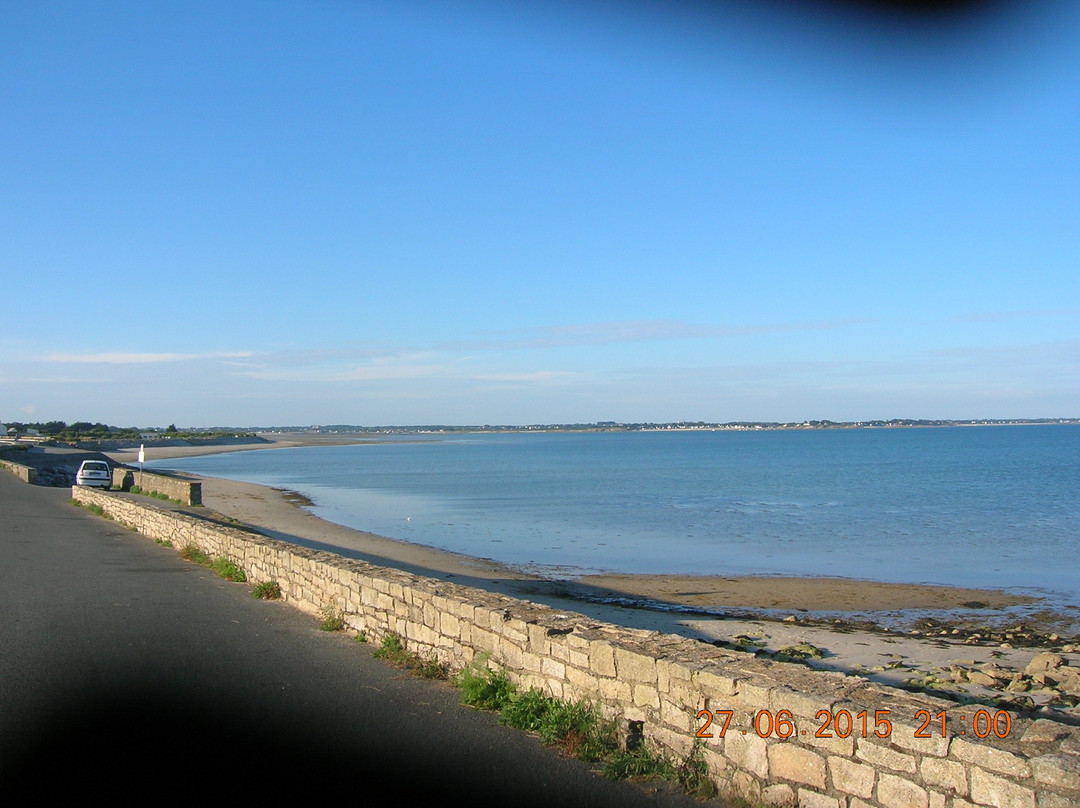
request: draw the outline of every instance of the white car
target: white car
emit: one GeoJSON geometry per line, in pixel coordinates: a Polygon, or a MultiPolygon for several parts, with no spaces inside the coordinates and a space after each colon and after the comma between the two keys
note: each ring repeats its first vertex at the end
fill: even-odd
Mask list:
{"type": "Polygon", "coordinates": [[[83,460],[76,474],[76,484],[82,486],[90,486],[110,489],[112,481],[112,473],[108,464],[100,460],[83,460]]]}

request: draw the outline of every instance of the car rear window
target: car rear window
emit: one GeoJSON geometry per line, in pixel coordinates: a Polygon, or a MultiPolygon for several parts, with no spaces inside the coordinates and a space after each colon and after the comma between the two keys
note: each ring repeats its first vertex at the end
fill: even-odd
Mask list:
{"type": "Polygon", "coordinates": [[[103,462],[85,462],[83,465],[84,470],[99,471],[108,471],[108,466],[103,462]]]}

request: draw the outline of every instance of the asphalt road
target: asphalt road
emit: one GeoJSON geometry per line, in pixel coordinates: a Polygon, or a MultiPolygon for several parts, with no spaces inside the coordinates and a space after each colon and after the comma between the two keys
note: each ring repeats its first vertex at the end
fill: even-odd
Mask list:
{"type": "Polygon", "coordinates": [[[0,794],[17,794],[28,788],[33,796],[196,796],[219,792],[247,800],[379,795],[400,804],[438,804],[453,798],[479,805],[678,806],[702,805],[673,789],[605,780],[581,763],[546,748],[531,734],[499,726],[494,715],[464,707],[452,685],[420,679],[372,658],[372,647],[318,628],[318,620],[280,602],[255,600],[248,585],[225,582],[206,569],[179,559],[177,553],[68,503],[70,491],[28,485],[0,472],[0,794]]]}

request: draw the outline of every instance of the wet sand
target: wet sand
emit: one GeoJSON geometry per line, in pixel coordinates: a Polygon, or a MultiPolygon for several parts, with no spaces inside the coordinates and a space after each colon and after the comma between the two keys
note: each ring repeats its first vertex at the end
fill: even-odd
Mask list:
{"type": "MultiPolygon", "coordinates": [[[[1017,673],[1049,643],[1024,648],[1020,642],[972,642],[970,635],[981,627],[1022,622],[1043,638],[1056,631],[1063,635],[1054,648],[1075,666],[1080,664],[1080,654],[1066,634],[1074,634],[1080,613],[1048,609],[1036,599],[992,590],[828,578],[764,576],[588,575],[558,579],[540,576],[488,559],[475,558],[349,528],[323,520],[304,508],[303,499],[288,491],[216,478],[203,478],[204,508],[238,520],[272,537],[434,577],[447,579],[591,615],[606,622],[676,634],[761,652],[809,643],[824,656],[807,662],[815,667],[854,672],[885,683],[900,684],[933,676],[943,690],[953,688],[974,696],[992,695],[994,690],[968,683],[948,685],[943,682],[958,667],[994,666],[1017,673]],[[928,640],[925,621],[928,614],[947,624],[928,640]],[[967,627],[959,637],[950,629],[955,625],[967,627]]],[[[146,460],[230,451],[377,441],[377,436],[357,440],[342,436],[289,433],[260,435],[266,442],[217,446],[146,448],[146,460]]],[[[136,465],[138,449],[108,452],[115,461],[136,465]]]]}

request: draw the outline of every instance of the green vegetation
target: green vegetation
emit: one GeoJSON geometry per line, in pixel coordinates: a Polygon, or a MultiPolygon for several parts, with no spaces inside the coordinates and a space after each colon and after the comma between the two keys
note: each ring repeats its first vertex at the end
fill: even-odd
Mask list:
{"type": "Polygon", "coordinates": [[[740,634],[734,636],[731,641],[723,640],[718,640],[713,643],[719,647],[725,647],[744,652],[756,652],[764,648],[765,642],[763,638],[756,634],[740,634]]]}
{"type": "Polygon", "coordinates": [[[174,423],[162,428],[119,427],[105,424],[80,421],[69,424],[63,421],[54,421],[26,423],[10,421],[5,424],[18,435],[33,434],[30,430],[35,430],[44,438],[60,442],[76,442],[114,440],[136,441],[151,436],[156,436],[162,439],[177,439],[191,441],[204,441],[236,436],[253,437],[254,433],[231,430],[178,430],[174,423]]]}
{"type": "Polygon", "coordinates": [[[96,515],[109,520],[114,520],[114,517],[110,514],[105,512],[102,506],[95,503],[86,503],[74,498],[69,499],[69,503],[77,507],[81,507],[96,515]]]}
{"type": "Polygon", "coordinates": [[[435,659],[426,659],[404,648],[400,638],[395,634],[391,633],[384,636],[379,648],[373,653],[374,657],[381,659],[397,667],[407,669],[425,678],[432,679],[446,679],[447,675],[445,667],[435,659]]]}
{"type": "Polygon", "coordinates": [[[207,567],[224,579],[236,582],[246,582],[246,575],[240,567],[232,561],[224,557],[212,558],[194,543],[190,543],[179,549],[178,554],[181,559],[207,567]]]}
{"type": "Polygon", "coordinates": [[[395,664],[403,658],[406,653],[405,649],[399,637],[395,634],[390,633],[384,636],[379,648],[374,652],[373,656],[395,664]]]}
{"type": "Polygon", "coordinates": [[[619,749],[613,722],[603,720],[595,706],[585,701],[568,702],[550,697],[535,688],[520,694],[504,673],[488,669],[484,660],[478,663],[465,669],[456,681],[462,692],[462,702],[478,708],[498,712],[500,723],[515,728],[536,732],[547,745],[558,747],[565,752],[588,762],[602,762],[612,758],[619,749]]]}
{"type": "Polygon", "coordinates": [[[320,630],[329,632],[340,631],[344,629],[345,625],[343,616],[340,610],[334,607],[328,606],[321,609],[322,617],[322,621],[320,625],[320,630]]]}
{"type": "Polygon", "coordinates": [[[209,556],[193,543],[189,543],[182,547],[178,552],[180,558],[197,564],[209,566],[210,562],[209,556]]]}
{"type": "Polygon", "coordinates": [[[253,597],[257,599],[276,600],[281,599],[282,595],[280,585],[275,581],[265,581],[254,586],[252,593],[253,597]]]}
{"type": "Polygon", "coordinates": [[[69,503],[77,507],[81,507],[101,517],[105,512],[101,506],[94,503],[85,503],[75,498],[69,499],[69,503]]]}
{"type": "MultiPolygon", "coordinates": [[[[455,683],[461,691],[463,703],[481,709],[500,712],[509,705],[516,689],[511,681],[500,671],[491,670],[486,667],[486,657],[481,657],[472,665],[464,669],[455,679],[455,683]]],[[[525,729],[536,729],[530,726],[525,729]]]]}
{"type": "Polygon", "coordinates": [[[235,582],[246,582],[247,578],[243,570],[236,564],[232,561],[224,557],[216,557],[211,564],[211,569],[222,578],[235,582]]]}
{"type": "Polygon", "coordinates": [[[824,657],[824,652],[819,648],[809,643],[804,642],[796,645],[788,646],[779,649],[772,657],[781,661],[804,662],[809,658],[819,659],[824,657]]]}
{"type": "Polygon", "coordinates": [[[631,733],[624,747],[620,746],[615,722],[603,719],[595,706],[586,701],[570,702],[550,697],[535,688],[520,693],[503,672],[489,668],[486,657],[480,656],[453,680],[461,691],[463,703],[477,708],[498,712],[500,724],[537,733],[544,743],[588,762],[599,764],[605,776],[615,779],[657,779],[679,784],[684,790],[701,798],[712,798],[718,793],[697,745],[684,760],[676,762],[647,748],[640,734],[631,733]]]}
{"type": "Polygon", "coordinates": [[[164,501],[180,504],[185,504],[181,500],[175,499],[164,493],[154,490],[143,489],[141,486],[134,485],[129,489],[129,493],[155,498],[164,501]]]}

